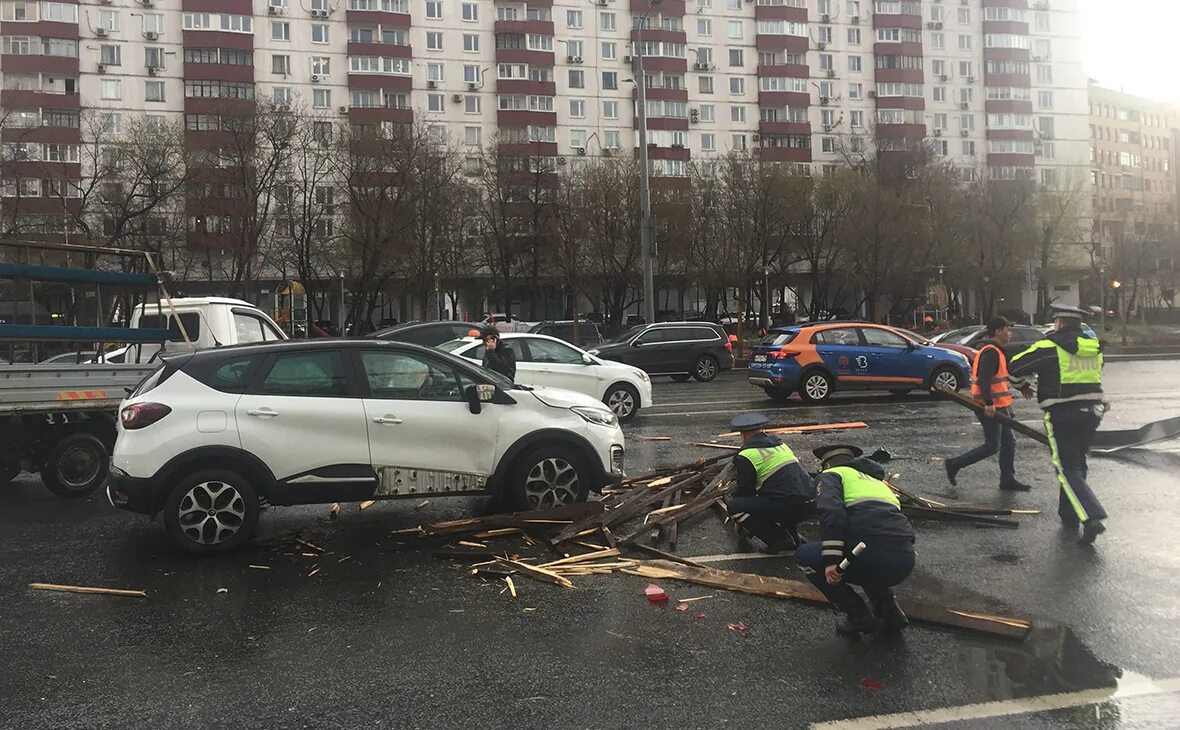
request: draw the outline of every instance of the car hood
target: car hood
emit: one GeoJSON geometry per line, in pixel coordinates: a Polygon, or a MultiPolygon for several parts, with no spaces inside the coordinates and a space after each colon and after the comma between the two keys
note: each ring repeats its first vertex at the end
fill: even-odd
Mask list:
{"type": "Polygon", "coordinates": [[[573,407],[591,407],[601,409],[606,409],[605,405],[600,401],[590,396],[565,389],[542,386],[530,386],[529,392],[541,402],[550,407],[567,409],[573,407]]]}

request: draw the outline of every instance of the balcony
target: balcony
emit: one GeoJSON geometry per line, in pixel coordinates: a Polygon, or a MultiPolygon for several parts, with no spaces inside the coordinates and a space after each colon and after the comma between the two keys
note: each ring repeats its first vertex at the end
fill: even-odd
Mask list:
{"type": "Polygon", "coordinates": [[[9,109],[47,109],[80,110],[80,96],[75,93],[70,94],[57,92],[38,90],[2,90],[0,94],[0,106],[9,109]]]}
{"type": "Polygon", "coordinates": [[[534,34],[554,37],[554,24],[552,20],[496,20],[494,24],[494,33],[498,35],[502,34],[521,35],[534,34]]]}
{"type": "Polygon", "coordinates": [[[407,108],[368,107],[348,107],[348,119],[351,124],[376,124],[384,122],[391,122],[403,124],[411,124],[414,119],[413,109],[407,108]]]}
{"type": "Polygon", "coordinates": [[[497,93],[506,94],[520,94],[556,97],[556,83],[552,81],[537,81],[529,79],[496,79],[495,89],[497,93]]]}
{"type": "Polygon", "coordinates": [[[812,152],[811,148],[777,147],[769,146],[756,148],[757,155],[763,160],[771,162],[787,162],[808,163],[812,161],[812,152]]]}
{"type": "Polygon", "coordinates": [[[61,77],[77,77],[79,73],[79,59],[75,57],[54,56],[46,55],[22,55],[6,54],[0,57],[0,67],[7,73],[41,73],[48,76],[61,77]]]}
{"type": "Polygon", "coordinates": [[[413,58],[412,45],[401,45],[386,43],[364,42],[357,42],[349,41],[347,45],[347,53],[351,56],[373,56],[397,58],[413,58]]]}
{"type": "Polygon", "coordinates": [[[799,135],[808,136],[812,134],[811,122],[770,121],[761,121],[759,125],[759,132],[763,135],[799,135]]]}
{"type": "Polygon", "coordinates": [[[251,65],[212,63],[183,63],[183,75],[186,80],[211,80],[241,82],[249,83],[255,81],[254,72],[255,67],[251,65]]]}

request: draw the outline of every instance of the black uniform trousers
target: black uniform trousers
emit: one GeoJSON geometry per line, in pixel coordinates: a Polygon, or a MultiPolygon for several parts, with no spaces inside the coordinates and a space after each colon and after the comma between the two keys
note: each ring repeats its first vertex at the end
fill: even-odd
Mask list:
{"type": "MultiPolygon", "coordinates": [[[[859,556],[851,559],[842,581],[834,585],[827,582],[821,544],[817,542],[808,543],[799,547],[795,554],[796,562],[811,583],[838,609],[846,614],[857,615],[863,613],[866,607],[864,601],[850,586],[861,586],[875,611],[888,601],[894,598],[893,588],[907,579],[912,572],[915,564],[915,554],[912,546],[890,545],[875,545],[871,537],[865,539],[867,549],[859,556]]],[[[860,540],[853,539],[845,544],[854,544],[860,540]]]]}
{"type": "Polygon", "coordinates": [[[728,512],[744,529],[769,545],[773,545],[787,535],[798,543],[795,527],[798,523],[811,517],[816,513],[814,500],[780,498],[758,495],[731,498],[728,507],[728,512]]]}
{"type": "Polygon", "coordinates": [[[1088,521],[1105,519],[1107,514],[1087,481],[1087,451],[1101,419],[1094,404],[1064,404],[1050,407],[1044,414],[1046,433],[1049,439],[1053,463],[1060,486],[1059,503],[1059,515],[1065,524],[1074,525],[1088,521]]]}

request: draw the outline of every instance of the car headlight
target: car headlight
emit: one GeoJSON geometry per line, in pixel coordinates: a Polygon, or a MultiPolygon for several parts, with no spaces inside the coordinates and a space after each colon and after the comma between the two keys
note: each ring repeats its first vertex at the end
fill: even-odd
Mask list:
{"type": "Polygon", "coordinates": [[[604,409],[589,407],[582,407],[576,406],[569,409],[582,417],[586,422],[607,427],[616,427],[618,424],[617,416],[612,412],[604,409]]]}
{"type": "Polygon", "coordinates": [[[639,379],[646,382],[650,380],[649,375],[645,371],[639,370],[636,374],[639,379]]]}

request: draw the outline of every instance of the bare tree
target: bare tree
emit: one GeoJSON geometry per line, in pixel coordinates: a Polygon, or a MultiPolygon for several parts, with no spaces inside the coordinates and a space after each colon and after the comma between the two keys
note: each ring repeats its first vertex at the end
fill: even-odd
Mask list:
{"type": "Polygon", "coordinates": [[[1050,290],[1052,276],[1063,266],[1078,269],[1077,256],[1067,255],[1076,252],[1083,239],[1085,222],[1082,215],[1091,192],[1088,178],[1079,171],[1054,185],[1042,184],[1038,186],[1036,196],[1036,224],[1037,306],[1038,316],[1043,316],[1053,302],[1050,290]]]}

